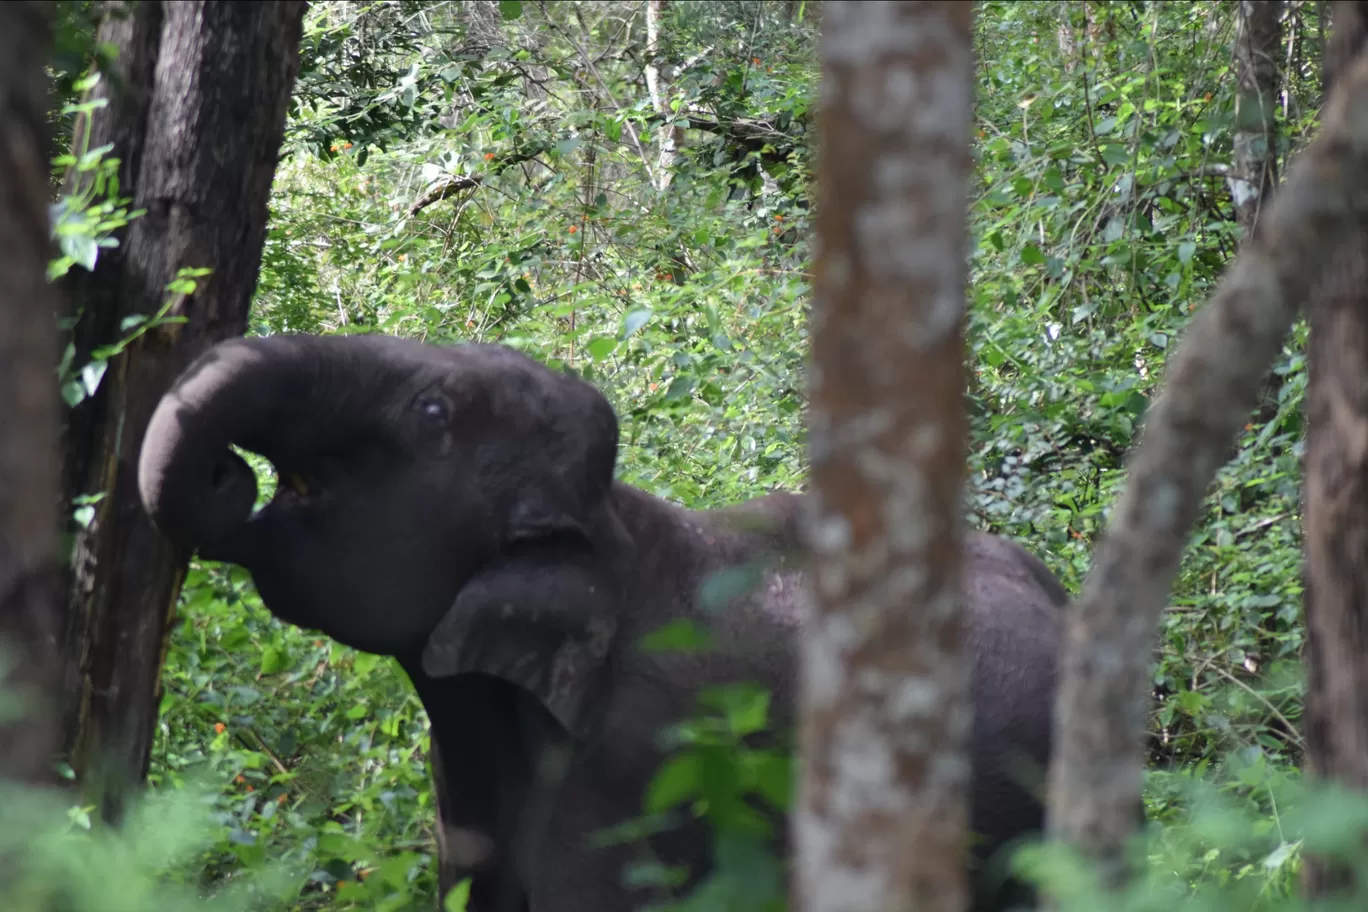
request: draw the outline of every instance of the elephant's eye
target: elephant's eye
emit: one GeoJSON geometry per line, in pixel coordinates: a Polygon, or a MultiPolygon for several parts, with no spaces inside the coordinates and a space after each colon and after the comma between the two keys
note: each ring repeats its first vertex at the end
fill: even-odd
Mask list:
{"type": "Polygon", "coordinates": [[[430,427],[445,427],[450,421],[450,407],[445,401],[437,397],[424,397],[417,402],[417,407],[424,424],[430,427]]]}

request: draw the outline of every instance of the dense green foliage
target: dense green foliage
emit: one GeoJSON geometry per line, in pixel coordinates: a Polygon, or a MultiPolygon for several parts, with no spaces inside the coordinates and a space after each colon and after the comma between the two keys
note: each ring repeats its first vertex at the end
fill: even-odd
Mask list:
{"type": "MultiPolygon", "coordinates": [[[[623,420],[620,478],[691,506],[712,506],[803,483],[803,370],[815,121],[817,3],[669,3],[657,57],[647,57],[642,4],[327,3],[311,7],[251,331],[380,332],[437,340],[497,340],[577,369],[607,392],[623,420]],[[664,66],[665,114],[653,107],[643,71],[652,61],[664,66]],[[663,163],[659,149],[672,123],[684,129],[678,158],[663,163]]],[[[1239,244],[1228,192],[1214,167],[1231,159],[1233,14],[1229,5],[1093,3],[1069,5],[1076,55],[1066,68],[1058,4],[987,2],[978,8],[977,170],[970,297],[972,451],[968,507],[976,525],[1022,539],[1076,591],[1123,476],[1122,463],[1176,338],[1239,244]]],[[[282,887],[291,909],[429,909],[434,886],[426,716],[397,667],[273,621],[241,570],[197,562],[189,574],[171,649],[151,780],[163,797],[208,777],[215,825],[172,870],[215,891],[278,862],[304,876],[282,887]]],[[[1236,884],[1216,908],[1288,908],[1303,839],[1334,841],[1357,814],[1353,801],[1297,798],[1301,675],[1299,497],[1305,328],[1300,326],[1280,357],[1267,398],[1207,501],[1166,617],[1154,677],[1151,873],[1136,909],[1236,884]]],[[[648,811],[700,793],[729,839],[726,865],[693,909],[773,907],[783,885],[777,868],[720,814],[730,798],[697,771],[707,763],[731,764],[731,787],[783,792],[787,765],[735,749],[736,736],[763,718],[763,694],[715,694],[716,714],[691,730],[688,750],[665,768],[648,811]]],[[[1281,113],[1288,155],[1314,125],[1320,69],[1312,8],[1292,11],[1281,113]]],[[[62,209],[63,269],[90,265],[100,239],[129,214],[101,182],[62,209]]],[[[102,369],[66,364],[65,383],[94,387],[102,369]]],[[[103,175],[97,154],[57,162],[103,175]]],[[[636,877],[670,876],[645,865],[636,877]]]]}

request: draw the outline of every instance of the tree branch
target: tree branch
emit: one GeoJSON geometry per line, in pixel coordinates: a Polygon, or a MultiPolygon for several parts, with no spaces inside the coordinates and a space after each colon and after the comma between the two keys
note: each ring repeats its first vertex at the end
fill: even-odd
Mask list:
{"type": "Polygon", "coordinates": [[[1102,863],[1104,883],[1116,884],[1124,874],[1123,851],[1138,820],[1150,659],[1158,622],[1206,489],[1227,454],[1229,443],[1257,403],[1259,384],[1294,319],[1351,228],[1368,220],[1368,61],[1358,61],[1329,101],[1320,134],[1299,158],[1207,307],[1193,322],[1170,365],[1165,391],[1150,411],[1140,443],[1130,463],[1131,477],[1102,541],[1078,602],[1070,612],[1055,726],[1055,753],[1049,774],[1049,833],[1102,863]]]}

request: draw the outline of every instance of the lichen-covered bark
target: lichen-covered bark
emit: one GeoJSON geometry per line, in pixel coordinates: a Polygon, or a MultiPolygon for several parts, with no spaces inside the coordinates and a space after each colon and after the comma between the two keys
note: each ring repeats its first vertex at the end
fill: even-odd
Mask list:
{"type": "Polygon", "coordinates": [[[1241,0],[1238,9],[1235,55],[1237,84],[1232,169],[1228,180],[1238,221],[1247,234],[1253,229],[1261,205],[1270,197],[1277,180],[1276,119],[1279,68],[1277,63],[1281,34],[1281,18],[1283,7],[1281,0],[1241,0]]]}
{"type": "Polygon", "coordinates": [[[1169,363],[1164,392],[1149,412],[1141,440],[1129,463],[1129,482],[1098,548],[1080,599],[1071,611],[1056,716],[1055,752],[1049,779],[1048,824],[1050,832],[1103,864],[1103,876],[1113,883],[1124,874],[1123,847],[1136,824],[1143,765],[1142,745],[1149,694],[1147,670],[1161,613],[1204,493],[1257,398],[1258,385],[1300,307],[1333,258],[1345,233],[1368,216],[1368,60],[1356,64],[1328,101],[1320,134],[1295,161],[1284,185],[1263,210],[1253,234],[1169,363]]]}
{"type": "MultiPolygon", "coordinates": [[[[1343,235],[1334,271],[1322,282],[1308,305],[1310,325],[1307,393],[1308,427],[1303,525],[1306,557],[1305,578],[1308,690],[1304,717],[1308,771],[1318,778],[1368,791],[1368,638],[1368,237],[1361,227],[1343,235]]],[[[1359,3],[1339,3],[1327,63],[1327,82],[1338,81],[1360,52],[1368,35],[1368,22],[1359,3]]],[[[1309,856],[1303,871],[1305,888],[1310,895],[1325,897],[1354,884],[1354,873],[1309,856]]]]}
{"type": "Polygon", "coordinates": [[[966,444],[962,329],[966,201],[972,97],[971,4],[953,1],[908,4],[863,1],[826,3],[823,24],[818,240],[812,321],[810,448],[814,499],[807,527],[813,551],[814,610],[804,633],[800,736],[804,775],[793,828],[797,855],[792,906],[801,912],[964,909],[967,899],[964,869],[967,817],[968,668],[961,654],[960,584],[961,500],[966,444]]]}
{"type": "Polygon", "coordinates": [[[100,797],[105,816],[118,819],[122,792],[145,775],[160,696],[160,670],[186,560],[153,528],[140,503],[136,481],[137,456],[147,422],[160,396],[189,361],[215,341],[243,332],[258,273],[267,217],[267,204],[297,66],[304,2],[247,3],[186,0],[133,5],[131,22],[105,27],[120,47],[121,64],[108,90],[119,95],[118,103],[95,114],[92,136],[124,139],[114,154],[129,155],[124,185],[147,213],[123,231],[121,253],[102,259],[92,275],[74,278],[69,290],[81,318],[73,336],[81,347],[113,342],[126,315],[156,313],[167,299],[166,285],[182,267],[211,268],[194,294],[176,301],[170,312],[189,321],[150,331],[112,361],[98,393],[68,424],[67,495],[104,493],[92,523],[77,536],[62,644],[68,709],[64,716],[64,745],[78,774],[100,797]]]}
{"type": "Polygon", "coordinates": [[[25,0],[0,6],[0,700],[23,699],[26,714],[19,718],[0,718],[0,777],[36,783],[49,779],[54,746],[52,716],[57,554],[57,425],[55,295],[46,278],[49,230],[47,203],[47,78],[44,70],[51,41],[52,3],[25,0]]]}

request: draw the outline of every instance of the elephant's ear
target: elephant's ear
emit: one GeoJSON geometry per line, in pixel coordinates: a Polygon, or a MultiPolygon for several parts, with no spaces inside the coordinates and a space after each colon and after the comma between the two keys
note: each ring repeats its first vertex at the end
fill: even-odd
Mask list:
{"type": "Polygon", "coordinates": [[[617,628],[620,588],[612,560],[580,539],[560,537],[520,542],[474,576],[461,591],[451,609],[429,637],[421,659],[424,672],[435,678],[477,672],[499,677],[531,692],[574,737],[585,737],[593,721],[585,710],[602,702],[596,698],[607,684],[607,661],[617,628]]]}

